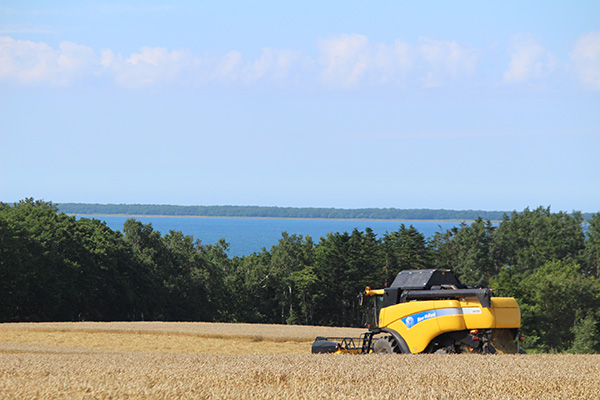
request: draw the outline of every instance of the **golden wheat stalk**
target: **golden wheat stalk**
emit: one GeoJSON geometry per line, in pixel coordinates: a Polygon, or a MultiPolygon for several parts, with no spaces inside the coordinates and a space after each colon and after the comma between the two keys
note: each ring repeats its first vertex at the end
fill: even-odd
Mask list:
{"type": "MultiPolygon", "coordinates": [[[[310,342],[303,340],[282,341],[281,338],[304,338],[310,328],[286,327],[276,333],[280,326],[254,326],[236,337],[207,337],[207,331],[218,332],[202,324],[183,325],[141,324],[126,325],[115,323],[82,325],[75,324],[47,324],[0,324],[0,398],[17,399],[169,399],[274,398],[304,399],[323,398],[346,399],[364,398],[403,399],[451,399],[474,398],[499,399],[600,399],[600,355],[506,355],[484,356],[472,354],[458,355],[310,355],[310,342]],[[192,354],[194,349],[178,351],[194,344],[189,339],[201,341],[204,346],[211,346],[209,342],[218,341],[212,354],[192,354]],[[263,354],[240,354],[246,345],[263,354]],[[280,346],[284,354],[273,354],[273,346],[280,346]],[[288,354],[297,350],[294,346],[301,346],[303,354],[288,354]],[[257,342],[253,337],[264,338],[257,342]]],[[[227,334],[235,325],[226,324],[227,334]]]]}

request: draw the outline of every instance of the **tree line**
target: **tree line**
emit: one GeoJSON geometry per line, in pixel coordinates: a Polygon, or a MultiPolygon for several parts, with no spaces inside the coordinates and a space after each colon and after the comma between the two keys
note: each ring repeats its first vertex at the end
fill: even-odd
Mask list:
{"type": "Polygon", "coordinates": [[[317,208],[277,207],[249,206],[194,206],[131,204],[96,204],[74,203],[63,203],[58,205],[59,210],[68,214],[81,215],[154,215],[183,216],[277,218],[340,219],[399,220],[474,220],[479,217],[496,221],[501,219],[505,212],[500,211],[421,209],[369,208],[357,209],[317,208]]]}
{"type": "Polygon", "coordinates": [[[388,286],[399,271],[407,269],[446,268],[456,272],[464,284],[494,288],[503,295],[517,297],[522,313],[522,333],[529,351],[600,353],[600,213],[594,214],[586,223],[581,213],[554,213],[543,207],[504,214],[499,224],[480,218],[427,239],[414,227],[401,224],[398,230],[378,237],[371,231],[333,232],[316,242],[309,236],[283,233],[278,243],[271,248],[242,257],[229,257],[226,239],[207,245],[176,230],[163,234],[133,218],[126,220],[122,231],[113,231],[100,220],[68,216],[52,203],[33,199],[26,199],[13,204],[0,203],[0,321],[162,320],[179,321],[210,321],[350,326],[360,326],[365,309],[359,305],[358,295],[366,286],[383,287],[388,286]]]}

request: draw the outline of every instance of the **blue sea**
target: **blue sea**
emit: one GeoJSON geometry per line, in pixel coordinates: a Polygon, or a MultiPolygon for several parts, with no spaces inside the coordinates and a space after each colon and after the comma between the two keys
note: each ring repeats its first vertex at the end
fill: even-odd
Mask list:
{"type": "MultiPolygon", "coordinates": [[[[171,230],[180,231],[197,239],[203,244],[214,244],[222,237],[230,244],[229,251],[229,256],[243,256],[262,251],[263,247],[270,251],[272,246],[276,245],[284,231],[290,234],[310,235],[316,244],[330,232],[351,233],[355,228],[364,232],[366,228],[371,228],[378,238],[387,232],[393,232],[399,230],[401,223],[408,227],[412,225],[427,238],[431,237],[437,232],[443,232],[460,224],[455,222],[407,221],[355,220],[301,219],[269,219],[247,218],[213,218],[153,216],[151,217],[132,217],[146,224],[151,223],[154,230],[160,231],[164,235],[171,230]]],[[[119,216],[94,216],[93,218],[105,221],[111,229],[122,231],[124,222],[131,217],[119,216]]]]}

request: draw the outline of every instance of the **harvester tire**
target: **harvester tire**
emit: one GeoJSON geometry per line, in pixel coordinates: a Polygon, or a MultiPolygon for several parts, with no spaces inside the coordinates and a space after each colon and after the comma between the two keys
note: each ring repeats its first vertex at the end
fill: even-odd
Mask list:
{"type": "Polygon", "coordinates": [[[389,336],[378,339],[373,346],[373,352],[377,354],[393,354],[400,353],[399,347],[395,340],[392,336],[389,336]]]}

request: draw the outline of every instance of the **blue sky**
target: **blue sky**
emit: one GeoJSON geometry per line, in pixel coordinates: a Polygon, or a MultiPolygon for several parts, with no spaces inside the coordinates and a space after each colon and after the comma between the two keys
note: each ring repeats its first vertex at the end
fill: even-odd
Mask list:
{"type": "Polygon", "coordinates": [[[600,203],[600,2],[511,1],[501,2],[391,1],[297,2],[157,2],[1,1],[0,6],[0,201],[12,202],[29,196],[57,202],[304,206],[350,208],[376,207],[511,210],[549,206],[554,210],[598,212],[600,203]]]}

